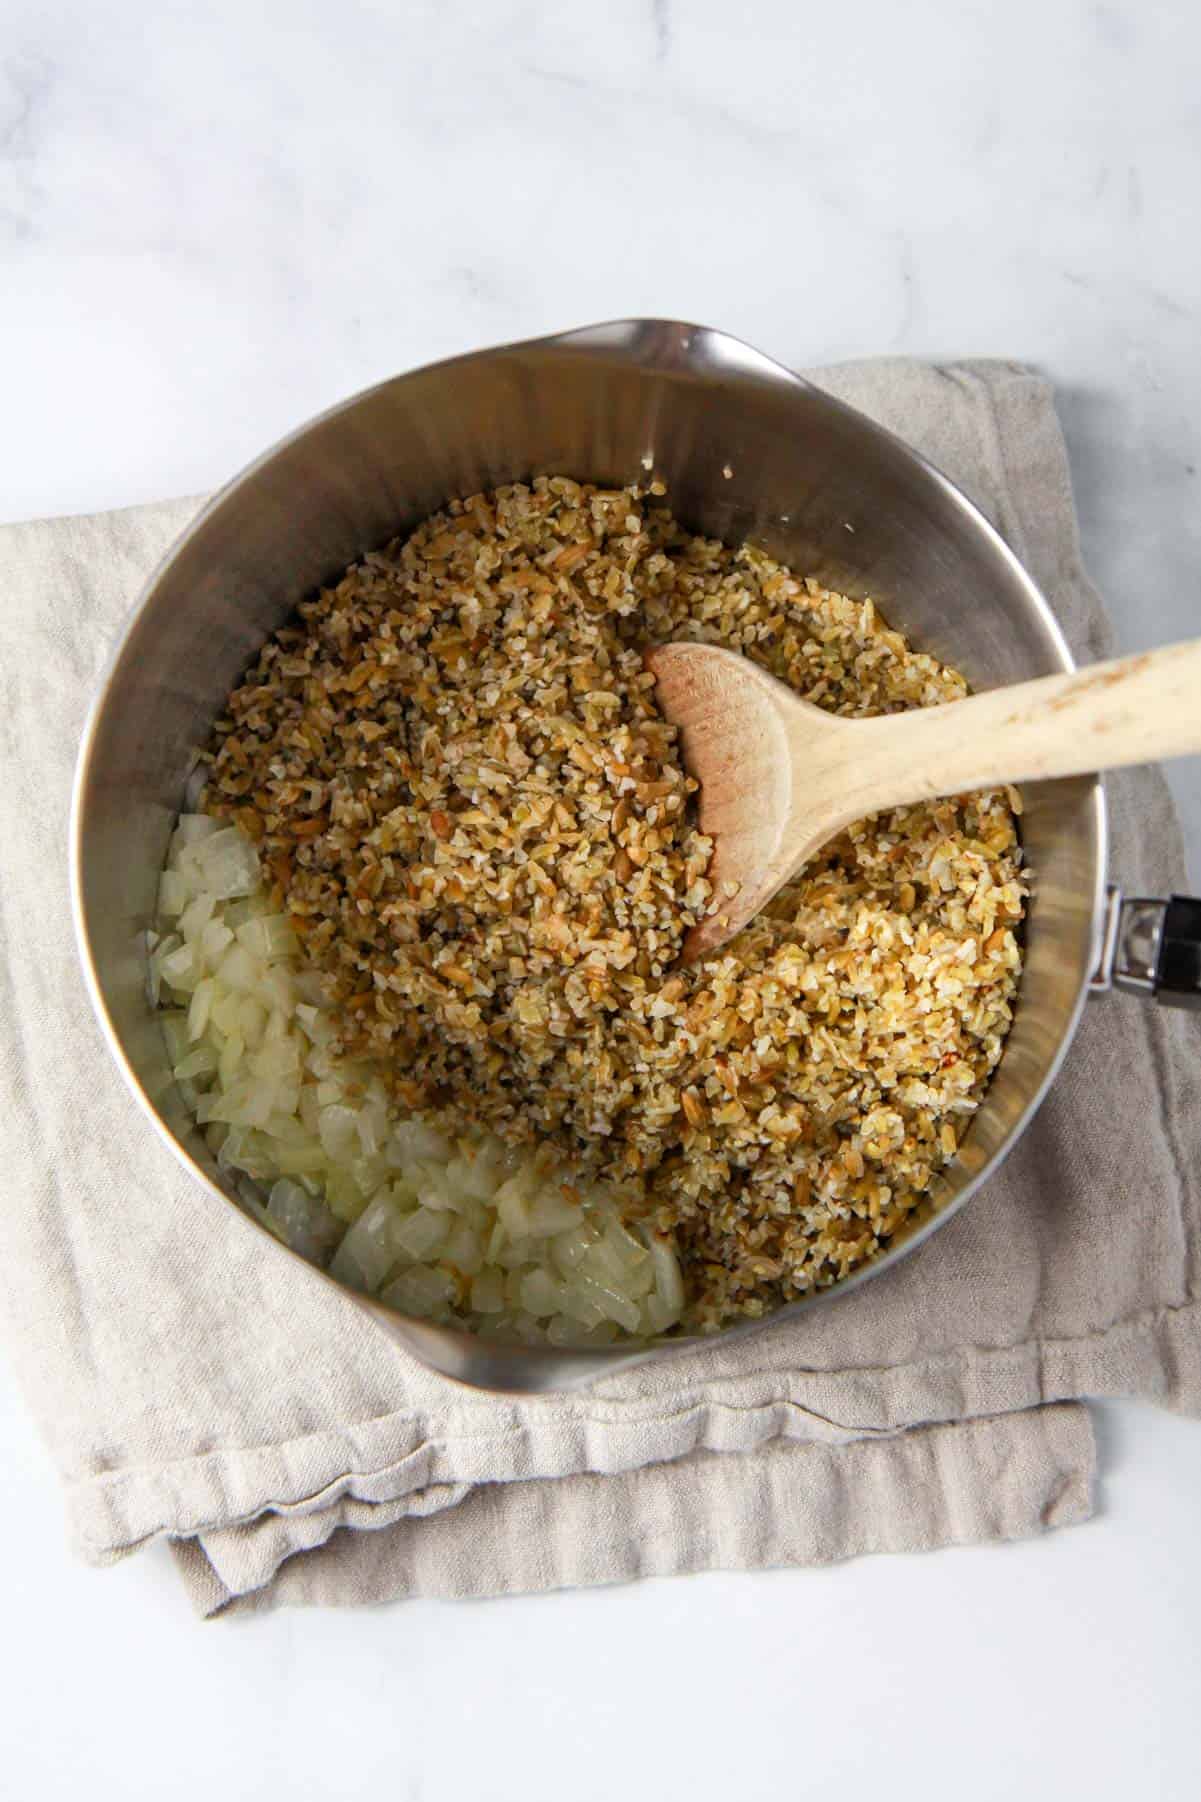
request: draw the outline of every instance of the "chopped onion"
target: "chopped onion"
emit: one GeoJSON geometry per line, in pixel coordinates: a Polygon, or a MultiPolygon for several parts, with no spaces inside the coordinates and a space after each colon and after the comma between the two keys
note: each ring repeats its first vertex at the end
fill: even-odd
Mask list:
{"type": "Polygon", "coordinates": [[[188,902],[189,890],[188,885],[182,875],[173,870],[166,869],[160,877],[158,896],[158,912],[163,917],[177,916],[183,912],[188,902]]]}
{"type": "Polygon", "coordinates": [[[298,941],[286,917],[277,915],[254,917],[239,927],[236,935],[238,940],[254,957],[267,961],[291,957],[298,949],[298,941]]]}
{"type": "Polygon", "coordinates": [[[332,1103],[321,1108],[319,1119],[319,1135],[322,1146],[331,1162],[348,1160],[355,1153],[358,1143],[355,1112],[350,1108],[340,1103],[332,1103]]]}
{"type": "Polygon", "coordinates": [[[419,1119],[397,1121],[391,1136],[391,1159],[398,1168],[410,1162],[423,1160],[440,1161],[451,1156],[451,1143],[445,1136],[419,1119]]]}
{"type": "Polygon", "coordinates": [[[552,1258],[563,1275],[568,1276],[580,1265],[588,1250],[597,1240],[598,1236],[594,1228],[585,1221],[571,1230],[556,1236],[551,1249],[552,1258]]]}
{"type": "Polygon", "coordinates": [[[678,1258],[673,1247],[667,1237],[653,1233],[650,1237],[650,1248],[655,1270],[657,1292],[666,1310],[677,1320],[685,1304],[684,1286],[678,1258]]]}
{"type": "Polygon", "coordinates": [[[456,1298],[457,1288],[454,1279],[449,1273],[429,1266],[416,1265],[404,1272],[382,1292],[381,1299],[401,1311],[421,1317],[441,1316],[448,1317],[450,1304],[456,1298]]]}
{"type": "Polygon", "coordinates": [[[159,1018],[168,1053],[168,1061],[174,1065],[187,1053],[189,1043],[187,1027],[188,1019],[187,1013],[181,1010],[165,1010],[160,1013],[159,1018]]]}
{"type": "Polygon", "coordinates": [[[475,1276],[483,1270],[483,1251],[479,1231],[467,1221],[462,1221],[454,1226],[443,1248],[443,1258],[453,1268],[465,1276],[475,1276]]]}
{"type": "Polygon", "coordinates": [[[203,1035],[208,1024],[215,991],[215,985],[213,977],[203,977],[193,992],[187,1018],[189,1040],[197,1040],[203,1035]]]}
{"type": "Polygon", "coordinates": [[[201,813],[184,813],[179,816],[173,837],[171,850],[173,861],[178,859],[178,854],[184,847],[213,836],[222,830],[219,821],[209,815],[201,813]]]}
{"type": "Polygon", "coordinates": [[[254,847],[238,828],[230,826],[187,844],[180,850],[178,868],[197,892],[208,891],[218,900],[250,896],[259,887],[260,877],[259,859],[254,847]]]}
{"type": "Polygon", "coordinates": [[[344,1253],[350,1256],[366,1278],[368,1288],[374,1292],[381,1287],[396,1261],[397,1251],[394,1234],[398,1216],[386,1192],[380,1194],[371,1202],[341,1242],[332,1267],[336,1275],[338,1261],[344,1253]]]}
{"type": "Polygon", "coordinates": [[[539,1191],[530,1206],[530,1233],[536,1237],[550,1237],[577,1227],[582,1221],[582,1211],[580,1206],[569,1201],[561,1191],[550,1186],[539,1191]]]}
{"type": "Polygon", "coordinates": [[[300,1051],[294,1040],[289,1037],[266,1041],[248,1060],[249,1069],[255,1075],[269,1080],[285,1077],[298,1077],[300,1066],[300,1051]]]}
{"type": "Polygon", "coordinates": [[[216,964],[222,953],[233,941],[234,935],[230,928],[221,920],[211,920],[204,928],[200,936],[202,953],[209,964],[216,964]]]}
{"type": "Polygon", "coordinates": [[[522,1275],[520,1285],[520,1298],[523,1309],[536,1317],[547,1317],[558,1313],[562,1306],[564,1292],[562,1283],[540,1266],[522,1275]]]}
{"type": "Polygon", "coordinates": [[[339,1241],[342,1229],[339,1224],[323,1205],[296,1182],[282,1178],[273,1185],[268,1200],[268,1211],[283,1229],[288,1243],[295,1249],[317,1261],[339,1241]]]}
{"type": "Polygon", "coordinates": [[[332,1211],[341,1219],[352,1225],[362,1214],[369,1198],[365,1196],[349,1169],[344,1166],[329,1166],[324,1151],[318,1144],[318,1150],[328,1170],[326,1185],[326,1200],[332,1211]]]}
{"type": "Polygon", "coordinates": [[[397,1246],[415,1262],[421,1261],[443,1244],[447,1236],[448,1216],[431,1213],[428,1209],[420,1207],[401,1221],[394,1234],[394,1240],[397,1246]]]}
{"type": "Polygon", "coordinates": [[[218,1071],[218,1082],[222,1089],[229,1089],[235,1082],[245,1054],[245,1046],[240,1034],[234,1029],[225,1039],[220,1051],[218,1071]]]}
{"type": "Polygon", "coordinates": [[[493,1269],[482,1270],[472,1283],[470,1293],[470,1306],[475,1313],[486,1315],[502,1312],[504,1305],[504,1281],[500,1273],[493,1269]]]}
{"type": "Polygon", "coordinates": [[[614,1321],[631,1333],[637,1333],[640,1322],[640,1311],[635,1301],[619,1290],[597,1282],[587,1275],[582,1275],[578,1280],[578,1289],[585,1301],[592,1301],[604,1317],[614,1321]]]}
{"type": "Polygon", "coordinates": [[[217,1054],[211,1045],[201,1045],[190,1051],[177,1063],[173,1066],[173,1074],[177,1081],[193,1080],[200,1076],[211,1076],[216,1073],[218,1062],[217,1054]]]}
{"type": "Polygon", "coordinates": [[[685,1297],[678,1259],[670,1239],[626,1224],[617,1193],[576,1183],[545,1149],[522,1153],[479,1131],[454,1141],[428,1121],[399,1112],[371,1063],[338,1057],[336,1026],[315,971],[307,966],[288,918],[272,909],[261,886],[257,853],[240,832],[199,814],[180,818],[160,886],[160,909],[176,929],[147,936],[150,992],[177,998],[161,1015],[169,1066],[221,1169],[236,1174],[237,1193],[253,1216],[286,1243],[342,1281],[410,1315],[466,1325],[492,1336],[560,1346],[603,1346],[627,1336],[657,1336],[679,1323],[685,1297]]]}
{"type": "Polygon", "coordinates": [[[192,942],[201,936],[204,928],[211,920],[216,904],[215,897],[210,893],[202,893],[193,897],[180,913],[179,929],[186,942],[192,942]]]}
{"type": "Polygon", "coordinates": [[[217,973],[222,983],[228,988],[244,990],[252,995],[260,985],[265,972],[263,964],[240,943],[235,943],[223,956],[217,968],[217,973]]]}

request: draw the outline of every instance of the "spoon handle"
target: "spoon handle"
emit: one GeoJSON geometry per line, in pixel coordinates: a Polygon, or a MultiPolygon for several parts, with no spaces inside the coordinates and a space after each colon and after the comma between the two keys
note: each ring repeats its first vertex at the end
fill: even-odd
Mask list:
{"type": "Polygon", "coordinates": [[[1013,783],[1068,776],[1201,752],[1201,639],[988,692],[956,702],[854,724],[864,784],[878,808],[1013,783]]]}

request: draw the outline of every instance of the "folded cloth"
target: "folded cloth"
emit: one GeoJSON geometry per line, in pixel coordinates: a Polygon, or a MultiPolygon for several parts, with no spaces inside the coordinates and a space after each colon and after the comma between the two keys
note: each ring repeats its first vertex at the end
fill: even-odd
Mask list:
{"type": "MultiPolygon", "coordinates": [[[[995,1178],[957,1217],[895,1270],[832,1305],[731,1342],[678,1352],[569,1396],[497,1397],[466,1390],[423,1369],[344,1296],[192,1184],[136,1114],[91,1019],[71,944],[64,853],[71,767],[91,687],[139,583],[198,506],[194,500],[0,529],[0,712],[2,887],[0,1130],[8,1192],[0,1216],[0,1328],[66,1485],[76,1547],[100,1564],[165,1534],[197,1608],[493,1594],[705,1568],[814,1563],[860,1553],[1014,1537],[1088,1516],[1095,1454],[1085,1396],[1134,1395],[1201,1413],[1201,1324],[1196,1301],[1196,1250],[1201,1209],[1201,1021],[1116,996],[1089,1007],[1069,1060],[1035,1121],[995,1178]]],[[[1111,648],[1104,616],[1081,566],[1064,448],[1047,383],[1019,365],[888,361],[826,369],[813,379],[905,436],[972,493],[1041,582],[1078,656],[1094,658],[1111,648]]],[[[1184,881],[1180,838],[1162,778],[1145,769],[1111,781],[1114,874],[1136,892],[1167,893],[1184,881]]]]}

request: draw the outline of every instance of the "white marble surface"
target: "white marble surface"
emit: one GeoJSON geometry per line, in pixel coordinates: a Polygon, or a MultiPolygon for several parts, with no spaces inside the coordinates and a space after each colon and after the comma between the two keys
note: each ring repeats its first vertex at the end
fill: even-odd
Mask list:
{"type": "MultiPolygon", "coordinates": [[[[214,3],[0,0],[0,518],[88,510],[212,486],[291,424],[363,384],[438,354],[638,311],[704,319],[797,364],[878,352],[1026,357],[1061,384],[1088,559],[1131,646],[1201,631],[1201,361],[1198,356],[1201,21],[1191,2],[856,0],[838,7],[683,0],[214,3]]],[[[7,1794],[115,1797],[333,1797],[376,1788],[407,1798],[767,1797],[790,1791],[907,1797],[1196,1795],[1201,1428],[1141,1409],[1104,1409],[1101,1515],[1093,1525],[1023,1547],[861,1563],[829,1571],[683,1579],[599,1594],[336,1615],[281,1615],[231,1627],[193,1625],[161,1550],[101,1575],[69,1561],[50,1470],[5,1374],[0,1373],[0,1542],[8,1549],[0,1749],[7,1794]]],[[[1175,772],[1201,877],[1201,775],[1194,763],[1175,772]]]]}

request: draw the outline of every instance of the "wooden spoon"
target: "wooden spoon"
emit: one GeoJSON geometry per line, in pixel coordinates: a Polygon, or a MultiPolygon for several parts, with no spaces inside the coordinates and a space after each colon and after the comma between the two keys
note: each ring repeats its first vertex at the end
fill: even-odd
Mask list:
{"type": "Polygon", "coordinates": [[[708,645],[673,643],[653,649],[646,657],[663,714],[680,728],[684,764],[700,783],[699,826],[716,841],[709,876],[720,904],[684,941],[687,962],[722,945],[743,928],[820,847],[849,824],[886,808],[1024,781],[1059,777],[1201,752],[1201,639],[1066,674],[1055,675],[944,704],[855,721],[835,716],[801,700],[791,689],[736,653],[708,645]]]}

